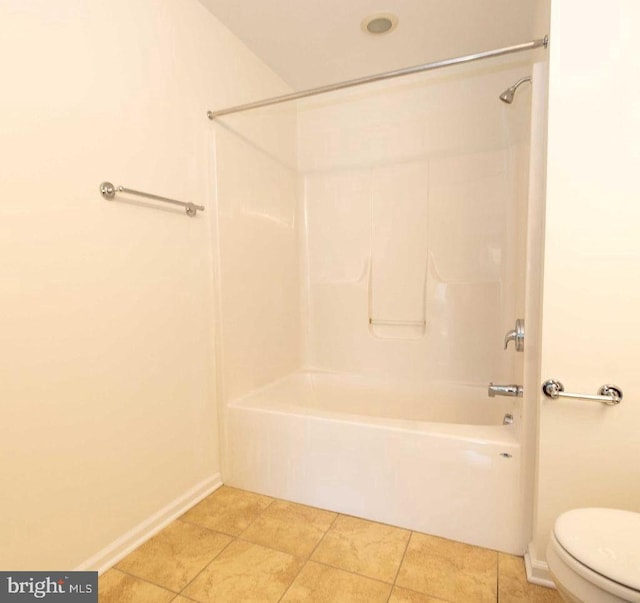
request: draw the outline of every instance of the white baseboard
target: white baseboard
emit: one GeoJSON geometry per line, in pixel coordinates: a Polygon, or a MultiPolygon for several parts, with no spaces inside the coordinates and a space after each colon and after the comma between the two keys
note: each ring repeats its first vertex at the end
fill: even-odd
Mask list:
{"type": "Polygon", "coordinates": [[[117,539],[94,555],[77,566],[74,571],[97,571],[102,574],[189,509],[222,485],[221,477],[219,473],[202,481],[117,539]]]}
{"type": "Polygon", "coordinates": [[[551,576],[547,563],[538,559],[536,554],[536,550],[532,542],[530,542],[524,557],[527,579],[531,583],[551,588],[556,588],[551,576]]]}

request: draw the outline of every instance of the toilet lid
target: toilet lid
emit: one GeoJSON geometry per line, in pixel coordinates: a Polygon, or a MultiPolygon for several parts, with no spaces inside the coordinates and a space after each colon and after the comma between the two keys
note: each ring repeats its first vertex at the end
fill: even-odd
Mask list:
{"type": "Polygon", "coordinates": [[[554,533],[561,546],[580,563],[605,577],[631,589],[640,590],[640,513],[604,508],[583,508],[565,512],[556,519],[554,533]]]}

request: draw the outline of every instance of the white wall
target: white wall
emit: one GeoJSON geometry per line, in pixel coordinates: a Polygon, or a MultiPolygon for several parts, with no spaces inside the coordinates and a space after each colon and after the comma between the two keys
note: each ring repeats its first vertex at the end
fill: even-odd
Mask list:
{"type": "Polygon", "coordinates": [[[454,68],[315,98],[301,105],[299,120],[299,160],[304,183],[307,246],[306,300],[309,326],[305,361],[311,366],[420,382],[438,380],[467,383],[514,382],[521,378],[515,348],[503,352],[503,337],[524,311],[524,239],[531,88],[523,85],[511,106],[498,101],[499,93],[532,70],[526,56],[454,68]],[[387,315],[372,318],[426,318],[426,328],[370,328],[369,319],[375,295],[385,296],[383,308],[387,315]],[[376,280],[376,261],[382,268],[383,276],[376,280]],[[413,309],[407,305],[405,296],[414,296],[413,309]],[[426,270],[426,290],[421,290],[426,270]]]}
{"type": "Polygon", "coordinates": [[[555,378],[563,382],[567,391],[594,394],[603,383],[617,383],[625,392],[621,405],[609,408],[595,402],[540,400],[536,510],[531,556],[534,574],[544,575],[545,548],[556,516],[574,507],[607,506],[640,511],[640,438],[640,391],[639,354],[640,258],[640,187],[637,174],[640,155],[639,80],[629,75],[638,72],[640,7],[635,0],[585,3],[574,0],[562,0],[551,5],[551,27],[545,257],[542,335],[542,363],[540,380],[555,378]]]}
{"type": "Polygon", "coordinates": [[[211,236],[211,125],[206,118],[207,109],[286,91],[286,87],[195,0],[4,0],[0,5],[0,49],[3,89],[0,99],[0,288],[2,292],[0,363],[1,438],[0,567],[13,570],[73,568],[173,501],[214,483],[219,470],[213,376],[211,236]],[[97,187],[106,178],[117,184],[205,205],[207,210],[193,219],[165,205],[103,201],[97,187]]]}

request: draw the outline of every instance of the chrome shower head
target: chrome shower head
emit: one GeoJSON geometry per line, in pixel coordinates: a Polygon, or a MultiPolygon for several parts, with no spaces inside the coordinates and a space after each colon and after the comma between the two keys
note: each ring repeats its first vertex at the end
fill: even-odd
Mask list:
{"type": "Polygon", "coordinates": [[[515,88],[511,87],[507,89],[499,96],[500,100],[510,105],[513,101],[515,93],[515,88]]]}
{"type": "Polygon", "coordinates": [[[510,105],[513,102],[515,93],[520,85],[526,82],[531,82],[532,80],[531,76],[527,76],[520,79],[513,85],[504,91],[499,97],[500,100],[510,105]]]}

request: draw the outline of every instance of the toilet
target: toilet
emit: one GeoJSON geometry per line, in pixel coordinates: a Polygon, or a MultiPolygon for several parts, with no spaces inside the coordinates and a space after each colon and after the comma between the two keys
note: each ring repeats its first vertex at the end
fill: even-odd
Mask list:
{"type": "Polygon", "coordinates": [[[560,594],[565,601],[573,603],[612,603],[627,602],[640,603],[640,513],[606,508],[582,508],[565,512],[556,519],[547,550],[547,560],[550,572],[560,594]]]}

